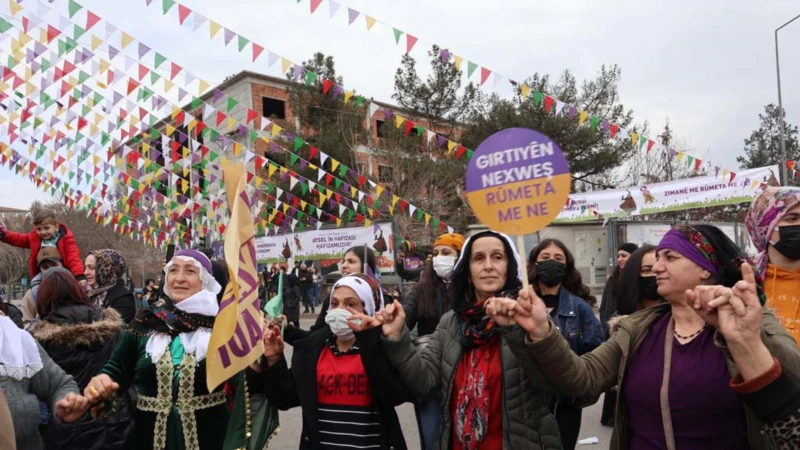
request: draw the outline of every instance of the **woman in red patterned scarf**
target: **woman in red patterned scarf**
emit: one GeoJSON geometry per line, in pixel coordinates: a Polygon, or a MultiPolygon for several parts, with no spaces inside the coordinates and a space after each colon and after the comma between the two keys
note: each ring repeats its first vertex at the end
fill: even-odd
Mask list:
{"type": "Polygon", "coordinates": [[[551,392],[535,387],[538,370],[528,373],[523,370],[508,345],[507,336],[485,312],[486,301],[496,296],[515,298],[522,285],[522,261],[507,235],[491,231],[482,231],[466,240],[452,277],[453,310],[445,314],[426,347],[414,348],[402,308],[398,302],[387,306],[375,322],[381,322],[384,336],[382,344],[392,363],[399,371],[409,389],[418,397],[439,390],[443,399],[443,416],[436,448],[457,450],[498,449],[561,449],[557,423],[549,410],[551,392]]]}

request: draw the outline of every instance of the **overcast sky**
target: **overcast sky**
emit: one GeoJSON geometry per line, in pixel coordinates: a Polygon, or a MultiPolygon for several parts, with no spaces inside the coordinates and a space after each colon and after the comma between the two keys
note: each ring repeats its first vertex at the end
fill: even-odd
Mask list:
{"type": "MultiPolygon", "coordinates": [[[[737,169],[735,158],[743,153],[743,141],[758,125],[758,115],[766,104],[777,103],[774,29],[800,13],[800,3],[793,1],[704,0],[640,1],[539,0],[534,2],[519,0],[344,0],[331,20],[329,0],[324,0],[313,16],[309,11],[309,0],[191,0],[183,0],[183,4],[230,29],[297,63],[320,51],[334,56],[346,87],[378,100],[391,101],[394,73],[405,50],[405,35],[396,46],[391,29],[380,23],[367,32],[363,16],[348,26],[348,6],[420,38],[411,54],[423,63],[433,42],[506,77],[521,80],[535,72],[557,75],[567,68],[580,80],[593,77],[602,64],[619,64],[624,72],[620,90],[624,105],[633,110],[636,122],[650,121],[651,129],[660,130],[668,117],[675,133],[689,142],[698,157],[707,157],[717,165],[737,169]]],[[[217,83],[232,74],[246,69],[278,75],[280,63],[269,69],[265,57],[252,64],[248,54],[239,54],[234,43],[225,49],[221,34],[209,42],[207,26],[196,32],[177,26],[177,8],[162,17],[160,0],[147,7],[144,0],[129,1],[83,0],[81,4],[202,78],[217,83]]],[[[780,32],[783,97],[789,123],[800,124],[800,19],[780,32]]],[[[29,182],[0,167],[0,206],[27,207],[33,199],[45,197],[29,182]]],[[[491,78],[483,90],[511,94],[505,81],[495,88],[491,78]]],[[[65,12],[67,0],[54,0],[53,6],[65,12]]],[[[478,70],[472,80],[480,79],[478,70]]]]}

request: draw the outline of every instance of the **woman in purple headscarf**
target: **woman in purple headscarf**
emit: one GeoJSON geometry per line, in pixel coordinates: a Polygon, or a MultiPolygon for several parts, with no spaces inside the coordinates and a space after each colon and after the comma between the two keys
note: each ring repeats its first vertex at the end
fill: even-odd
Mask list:
{"type": "MultiPolygon", "coordinates": [[[[566,340],[549,319],[544,303],[531,290],[520,294],[519,302],[506,299],[493,299],[486,311],[500,324],[513,327],[511,332],[512,348],[521,364],[530,366],[527,370],[541,370],[556,390],[567,395],[589,396],[598,394],[617,384],[619,389],[611,448],[630,450],[658,448],[690,450],[711,448],[768,450],[774,448],[763,423],[729,386],[731,378],[739,372],[731,352],[741,347],[767,349],[794,378],[800,376],[800,353],[793,340],[772,314],[764,309],[758,340],[744,343],[736,339],[727,339],[715,329],[720,324],[688,302],[698,287],[711,286],[727,291],[743,279],[741,267],[749,263],[737,246],[718,228],[708,225],[680,225],[667,233],[658,246],[656,263],[652,269],[657,275],[658,294],[666,300],[665,304],[639,311],[620,320],[616,331],[608,341],[593,351],[580,356],[572,352],[566,340]],[[523,333],[513,332],[517,324],[523,333]]],[[[754,289],[763,306],[762,281],[752,276],[754,289]]]]}

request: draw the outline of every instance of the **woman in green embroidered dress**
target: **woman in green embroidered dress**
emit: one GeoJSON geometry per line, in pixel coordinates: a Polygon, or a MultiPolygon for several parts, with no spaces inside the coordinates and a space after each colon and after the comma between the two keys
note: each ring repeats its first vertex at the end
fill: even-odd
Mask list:
{"type": "Polygon", "coordinates": [[[99,375],[93,378],[85,390],[85,395],[93,402],[106,399],[133,386],[137,393],[135,418],[137,427],[133,437],[133,448],[138,450],[221,449],[225,440],[229,416],[224,385],[209,393],[206,386],[206,366],[204,361],[214,320],[219,310],[216,295],[222,288],[214,278],[210,260],[202,253],[192,250],[178,251],[165,267],[166,279],[164,290],[166,298],[157,302],[149,308],[139,311],[127,330],[123,332],[119,345],[99,375]]]}

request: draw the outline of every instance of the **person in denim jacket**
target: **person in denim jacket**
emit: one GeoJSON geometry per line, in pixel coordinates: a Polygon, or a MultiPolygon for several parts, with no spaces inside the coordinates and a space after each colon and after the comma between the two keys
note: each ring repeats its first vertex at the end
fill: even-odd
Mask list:
{"type": "MultiPolygon", "coordinates": [[[[529,279],[537,294],[544,300],[553,322],[568,342],[572,350],[579,355],[593,350],[605,340],[601,325],[592,308],[596,302],[588,287],[582,283],[580,272],[576,269],[574,257],[562,241],[554,239],[545,239],[530,252],[528,263],[529,279]]],[[[588,399],[561,396],[557,395],[552,400],[551,409],[558,423],[564,450],[573,450],[576,444],[581,425],[582,408],[593,403],[597,398],[588,399]]]]}

